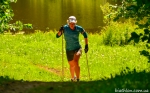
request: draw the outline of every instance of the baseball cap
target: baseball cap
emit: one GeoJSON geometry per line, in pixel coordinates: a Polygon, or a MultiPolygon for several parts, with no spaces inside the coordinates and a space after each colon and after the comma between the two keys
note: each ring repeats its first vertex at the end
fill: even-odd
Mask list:
{"type": "Polygon", "coordinates": [[[75,16],[71,16],[68,18],[68,22],[71,23],[77,23],[76,17],[75,16]]]}

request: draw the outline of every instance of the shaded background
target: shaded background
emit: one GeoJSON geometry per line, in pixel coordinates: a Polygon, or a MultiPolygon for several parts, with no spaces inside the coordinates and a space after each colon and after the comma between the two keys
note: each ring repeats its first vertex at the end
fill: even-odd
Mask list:
{"type": "Polygon", "coordinates": [[[103,14],[100,8],[100,5],[104,5],[108,0],[18,0],[17,3],[15,3],[11,4],[12,8],[14,11],[15,16],[13,18],[13,22],[14,22],[18,20],[22,21],[24,23],[29,23],[33,24],[33,30],[54,30],[58,30],[59,28],[62,24],[66,24],[66,20],[67,20],[69,16],[73,15],[76,16],[78,22],[77,24],[82,26],[85,30],[89,32],[98,31],[104,25],[103,22],[103,14]]]}

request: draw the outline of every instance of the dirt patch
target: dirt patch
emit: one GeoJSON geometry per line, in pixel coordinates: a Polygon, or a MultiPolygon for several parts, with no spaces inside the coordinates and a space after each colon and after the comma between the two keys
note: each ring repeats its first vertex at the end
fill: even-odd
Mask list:
{"type": "MultiPolygon", "coordinates": [[[[11,81],[7,81],[1,84],[0,85],[0,93],[60,93],[65,89],[67,88],[66,92],[67,90],[68,92],[66,93],[71,93],[69,92],[71,88],[72,90],[72,86],[68,83],[60,82],[48,82],[32,81],[21,81],[13,80],[11,81]],[[38,91],[35,90],[42,90],[37,92],[38,91]]],[[[50,68],[46,66],[37,65],[35,65],[41,69],[45,70],[49,72],[59,76],[60,78],[62,75],[62,69],[60,69],[50,68]]],[[[64,71],[68,71],[68,72],[70,71],[66,68],[64,68],[64,71]]],[[[68,76],[64,76],[67,77],[69,78],[69,75],[66,75],[68,76]]]]}
{"type": "MultiPolygon", "coordinates": [[[[52,68],[45,66],[40,65],[36,65],[36,66],[49,72],[59,76],[62,76],[62,68],[60,69],[52,68]]],[[[70,71],[65,67],[64,67],[64,71],[70,71]]]]}
{"type": "Polygon", "coordinates": [[[29,82],[25,81],[27,82],[21,81],[14,81],[10,82],[6,82],[1,85],[0,86],[0,93],[25,93],[25,91],[39,86],[40,85],[44,85],[44,83],[40,82],[29,82]]]}
{"type": "Polygon", "coordinates": [[[65,66],[63,70],[65,71],[62,73],[62,68],[60,69],[56,68],[58,69],[54,68],[52,68],[45,66],[39,65],[36,65],[36,66],[49,72],[59,76],[62,77],[63,74],[64,76],[65,77],[69,78],[70,76],[69,71],[70,70],[66,67],[65,66]]]}
{"type": "Polygon", "coordinates": [[[52,73],[56,75],[61,76],[62,74],[62,70],[60,69],[50,68],[46,66],[36,65],[38,67],[52,73]]]}
{"type": "Polygon", "coordinates": [[[32,82],[26,81],[12,81],[10,82],[6,82],[0,85],[0,93],[62,93],[62,91],[65,91],[65,93],[71,93],[69,92],[73,90],[72,82],[45,82],[31,81],[32,82]]]}

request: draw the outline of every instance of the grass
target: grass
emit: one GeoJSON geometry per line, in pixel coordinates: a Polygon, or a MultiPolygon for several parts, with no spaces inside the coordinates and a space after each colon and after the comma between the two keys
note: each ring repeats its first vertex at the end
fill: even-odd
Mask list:
{"type": "MultiPolygon", "coordinates": [[[[62,48],[61,42],[61,38],[59,39],[58,40],[55,36],[55,32],[44,33],[38,32],[37,33],[29,35],[1,35],[0,37],[1,41],[0,52],[0,61],[3,66],[2,65],[1,71],[4,71],[3,73],[1,72],[0,75],[3,76],[7,75],[13,78],[17,79],[32,80],[37,80],[48,81],[55,80],[52,78],[53,74],[41,69],[40,67],[44,67],[56,69],[56,70],[61,71],[62,62],[61,61],[61,46],[62,48]],[[43,72],[44,78],[39,76],[43,73],[40,72],[43,72]],[[6,68],[8,71],[4,72],[6,68]],[[19,75],[22,73],[23,77],[19,75]]],[[[141,71],[147,68],[148,68],[148,66],[147,59],[139,54],[139,51],[143,48],[141,47],[137,47],[130,45],[119,47],[121,46],[116,46],[112,47],[103,45],[101,42],[101,37],[97,34],[89,34],[89,49],[88,56],[89,66],[91,74],[91,79],[96,80],[105,77],[109,78],[111,73],[115,74],[119,73],[121,69],[128,67],[132,70],[135,68],[139,71],[141,71]]],[[[80,60],[81,72],[81,79],[84,80],[88,80],[87,73],[86,58],[84,52],[80,60]]],[[[67,78],[69,77],[69,73],[68,64],[65,55],[65,74],[67,78]]],[[[83,48],[84,46],[84,41],[82,36],[80,36],[80,40],[81,42],[83,48]]],[[[56,76],[56,81],[59,81],[60,77],[56,76]]]]}
{"type": "Polygon", "coordinates": [[[110,25],[104,27],[101,32],[102,34],[103,40],[103,44],[111,46],[119,45],[120,46],[127,45],[131,44],[130,45],[134,44],[134,42],[128,42],[129,38],[131,37],[131,33],[135,31],[135,32],[140,33],[144,31],[140,29],[137,29],[136,30],[137,26],[133,24],[133,22],[129,19],[130,20],[125,20],[127,21],[123,23],[121,22],[111,22],[110,25]]]}
{"type": "MultiPolygon", "coordinates": [[[[33,34],[27,35],[18,34],[14,35],[7,34],[3,35],[0,35],[0,62],[1,66],[0,71],[0,76],[5,77],[9,76],[10,79],[17,80],[29,81],[56,82],[60,82],[62,78],[61,77],[62,62],[61,60],[62,52],[61,54],[62,49],[61,38],[57,39],[55,36],[56,32],[49,32],[44,33],[40,32],[37,32],[33,34]]],[[[80,60],[81,74],[81,86],[77,87],[83,89],[85,85],[86,87],[86,82],[92,82],[88,84],[94,84],[96,80],[97,81],[102,82],[101,80],[107,80],[100,84],[104,84],[110,80],[110,81],[114,82],[113,76],[114,77],[121,75],[122,71],[125,71],[122,73],[124,73],[136,70],[136,73],[139,73],[143,71],[147,71],[144,73],[148,73],[150,72],[148,60],[143,56],[140,55],[139,51],[145,48],[142,46],[125,45],[123,46],[106,46],[103,42],[103,37],[100,36],[102,35],[96,34],[92,34],[88,33],[89,39],[89,47],[88,58],[91,80],[89,81],[87,68],[86,61],[86,57],[84,51],[83,53],[80,60]]],[[[70,80],[69,66],[65,55],[64,61],[65,75],[64,82],[70,81],[70,80]]],[[[83,48],[84,48],[84,40],[82,35],[80,35],[80,41],[83,48]]],[[[88,89],[92,86],[87,85],[88,89]]],[[[83,92],[84,91],[75,90],[79,92],[83,92]]],[[[95,86],[100,87],[101,85],[97,85],[95,86]]],[[[75,86],[74,84],[75,88],[77,88],[76,84],[75,86]]],[[[34,89],[36,91],[38,87],[34,89]]],[[[31,93],[35,93],[33,92],[28,92],[31,93]]],[[[34,92],[37,93],[41,93],[39,92],[34,92]]],[[[2,79],[2,81],[4,80],[6,79],[2,79]]],[[[119,85],[121,84],[123,83],[119,83],[119,85]]],[[[70,86],[68,83],[68,87],[70,86]]],[[[89,90],[92,92],[93,90],[89,90]]],[[[86,92],[86,93],[90,93],[90,92],[86,92]]],[[[104,91],[106,90],[101,90],[104,91]]],[[[106,92],[101,92],[104,93],[106,92]]]]}
{"type": "Polygon", "coordinates": [[[38,33],[33,36],[26,35],[26,36],[19,35],[15,36],[7,35],[1,36],[1,52],[0,58],[1,62],[3,65],[1,69],[2,72],[4,70],[4,72],[0,74],[3,76],[9,76],[12,78],[16,79],[31,80],[38,80],[42,81],[44,80],[48,81],[53,80],[58,80],[59,77],[48,72],[44,70],[35,65],[40,65],[42,64],[46,66],[47,65],[51,65],[51,67],[58,65],[53,61],[57,59],[56,55],[54,55],[55,51],[54,50],[55,45],[53,44],[52,46],[52,42],[45,43],[44,39],[47,40],[44,37],[44,34],[40,36],[39,37],[39,33],[38,33]],[[43,78],[43,75],[47,77],[43,78]],[[8,71],[7,71],[4,69],[8,69],[8,71]],[[51,46],[53,47],[48,47],[51,46]],[[12,72],[9,72],[10,71],[12,72]]]}

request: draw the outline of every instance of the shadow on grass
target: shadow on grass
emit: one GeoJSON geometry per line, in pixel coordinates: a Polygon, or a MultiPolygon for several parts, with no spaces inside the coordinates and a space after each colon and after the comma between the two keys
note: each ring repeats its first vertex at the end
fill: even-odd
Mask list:
{"type": "Polygon", "coordinates": [[[5,77],[1,76],[0,79],[0,93],[109,93],[124,92],[128,93],[130,92],[134,93],[136,92],[145,93],[149,93],[150,91],[150,72],[147,73],[146,71],[138,72],[135,69],[134,71],[130,71],[126,72],[122,71],[120,74],[110,78],[111,79],[104,79],[95,81],[91,81],[83,82],[84,81],[76,82],[44,82],[34,81],[28,82],[30,81],[16,80],[11,79],[7,76],[5,77]]]}

